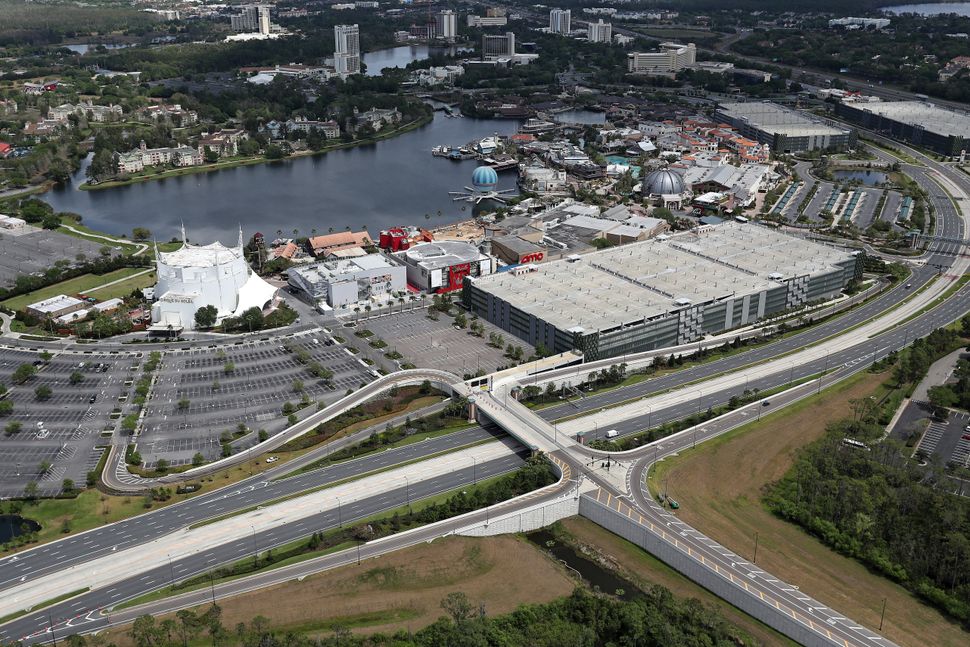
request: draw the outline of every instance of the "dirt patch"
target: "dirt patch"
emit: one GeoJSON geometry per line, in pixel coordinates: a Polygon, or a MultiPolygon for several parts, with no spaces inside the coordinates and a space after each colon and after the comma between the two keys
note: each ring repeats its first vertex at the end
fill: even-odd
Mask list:
{"type": "MultiPolygon", "coordinates": [[[[330,635],[332,624],[339,623],[364,633],[392,633],[401,629],[418,630],[445,615],[438,604],[451,591],[463,591],[474,605],[483,604],[487,613],[492,616],[511,612],[521,604],[544,603],[569,594],[576,584],[559,565],[522,539],[505,536],[491,538],[450,537],[364,561],[360,566],[348,566],[307,578],[302,582],[292,582],[220,601],[223,626],[231,628],[258,615],[268,617],[272,628],[323,636],[330,635]]],[[[127,626],[107,631],[107,642],[122,647],[132,647],[127,626]]]]}
{"type": "Polygon", "coordinates": [[[775,415],[746,431],[702,446],[661,466],[655,482],[667,481],[669,492],[682,505],[678,516],[732,550],[751,559],[758,536],[757,565],[799,587],[802,591],[874,630],[878,629],[884,598],[887,608],[882,634],[901,645],[963,646],[969,643],[967,633],[897,585],[869,571],[859,563],[834,552],[795,525],[784,522],[769,513],[761,503],[762,487],[780,478],[790,467],[796,450],[822,436],[828,422],[851,415],[850,401],[877,392],[886,375],[865,374],[820,398],[775,415]]]}

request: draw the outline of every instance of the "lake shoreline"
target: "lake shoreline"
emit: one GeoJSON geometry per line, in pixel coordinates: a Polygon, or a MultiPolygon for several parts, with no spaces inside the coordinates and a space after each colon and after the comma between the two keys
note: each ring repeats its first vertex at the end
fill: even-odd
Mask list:
{"type": "Polygon", "coordinates": [[[433,120],[433,113],[402,125],[392,131],[377,134],[371,138],[349,142],[341,142],[319,150],[310,150],[297,152],[280,159],[269,159],[263,156],[248,158],[227,162],[172,169],[149,175],[138,176],[120,180],[110,180],[96,184],[85,182],[77,188],[83,191],[97,191],[127,186],[135,184],[175,177],[180,177],[266,163],[279,162],[307,157],[313,157],[335,151],[348,149],[364,145],[372,144],[401,135],[428,124],[433,120]]]}

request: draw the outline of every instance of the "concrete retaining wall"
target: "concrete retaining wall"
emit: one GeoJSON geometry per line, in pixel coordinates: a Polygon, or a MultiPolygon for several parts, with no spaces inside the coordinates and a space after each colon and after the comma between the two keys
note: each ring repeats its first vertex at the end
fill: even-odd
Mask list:
{"type": "Polygon", "coordinates": [[[579,514],[644,549],[694,582],[797,642],[808,647],[831,647],[834,643],[755,596],[747,592],[651,532],[637,522],[600,503],[588,495],[582,495],[579,502],[579,514]]]}
{"type": "Polygon", "coordinates": [[[553,501],[540,504],[518,511],[490,518],[488,524],[481,523],[456,530],[455,534],[480,537],[514,533],[529,532],[549,525],[561,519],[579,514],[580,499],[576,498],[575,489],[572,489],[561,497],[553,501]]]}

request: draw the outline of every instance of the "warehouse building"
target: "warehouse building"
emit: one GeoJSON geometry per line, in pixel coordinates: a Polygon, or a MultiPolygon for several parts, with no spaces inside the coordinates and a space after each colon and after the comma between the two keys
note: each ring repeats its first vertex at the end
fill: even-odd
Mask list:
{"type": "Polygon", "coordinates": [[[857,136],[855,129],[836,127],[822,123],[803,113],[769,102],[736,102],[720,104],[715,114],[715,119],[731,126],[744,136],[768,145],[774,153],[790,153],[820,149],[845,150],[854,147],[857,136]]]}
{"type": "Polygon", "coordinates": [[[56,318],[82,310],[85,306],[85,302],[77,298],[61,294],[42,301],[27,305],[25,309],[27,314],[40,319],[51,318],[56,318]]]}
{"type": "Polygon", "coordinates": [[[406,268],[391,262],[381,254],[369,254],[362,257],[337,259],[288,270],[288,284],[307,300],[318,307],[341,308],[357,303],[365,303],[406,289],[406,268]]]}
{"type": "Polygon", "coordinates": [[[835,114],[862,127],[886,134],[891,137],[925,148],[946,156],[964,156],[970,140],[970,115],[948,110],[922,101],[899,101],[895,102],[850,103],[840,102],[835,104],[835,114]]]}
{"type": "Polygon", "coordinates": [[[484,254],[473,244],[460,241],[441,241],[420,244],[395,254],[406,266],[407,282],[420,291],[442,293],[460,289],[466,276],[476,277],[491,274],[494,270],[494,258],[484,254]]]}
{"type": "Polygon", "coordinates": [[[649,240],[553,262],[526,265],[486,277],[466,279],[462,295],[464,304],[474,313],[535,346],[541,344],[556,353],[577,349],[589,360],[683,344],[755,322],[765,317],[836,296],[850,280],[861,275],[861,256],[792,237],[764,227],[730,222],[710,229],[710,233],[682,235],[663,240],[649,240]]]}

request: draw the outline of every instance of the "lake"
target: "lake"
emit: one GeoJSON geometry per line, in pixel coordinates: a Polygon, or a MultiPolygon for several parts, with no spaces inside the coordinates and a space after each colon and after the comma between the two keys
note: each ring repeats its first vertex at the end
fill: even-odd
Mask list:
{"type": "Polygon", "coordinates": [[[924,16],[933,16],[947,14],[956,14],[962,16],[970,16],[970,2],[960,2],[956,3],[931,3],[911,4],[887,7],[880,8],[884,12],[897,15],[907,13],[918,14],[924,16]]]}
{"type": "Polygon", "coordinates": [[[864,170],[835,170],[832,174],[835,179],[843,181],[850,180],[858,180],[865,186],[875,186],[884,183],[888,181],[888,175],[882,171],[864,170]]]}
{"type": "Polygon", "coordinates": [[[40,531],[41,527],[38,523],[30,519],[24,518],[18,515],[6,514],[0,515],[0,543],[5,543],[14,538],[23,534],[40,531]]]}
{"type": "Polygon", "coordinates": [[[433,54],[445,54],[451,56],[461,52],[474,51],[469,49],[454,46],[448,47],[441,46],[433,47],[426,45],[404,45],[390,48],[365,53],[362,58],[362,62],[366,65],[366,76],[379,76],[384,68],[402,68],[414,61],[426,59],[433,54]]]}
{"type": "MultiPolygon", "coordinates": [[[[319,234],[367,225],[371,232],[401,224],[435,226],[469,218],[474,210],[471,204],[453,202],[447,192],[460,191],[470,183],[476,160],[458,162],[431,156],[432,148],[439,145],[459,146],[492,134],[513,134],[519,125],[517,121],[446,117],[438,112],[431,123],[397,137],[371,144],[315,156],[176,177],[95,191],[78,191],[77,186],[84,182],[87,162],[73,177],[71,182],[39,196],[57,210],[81,213],[84,225],[113,234],[130,234],[134,226],[147,226],[160,241],[177,235],[183,220],[192,240],[208,242],[215,239],[234,244],[239,225],[248,239],[253,232],[298,231],[307,236],[314,227],[319,234]]],[[[499,173],[499,189],[516,189],[515,170],[499,173]]]]}

